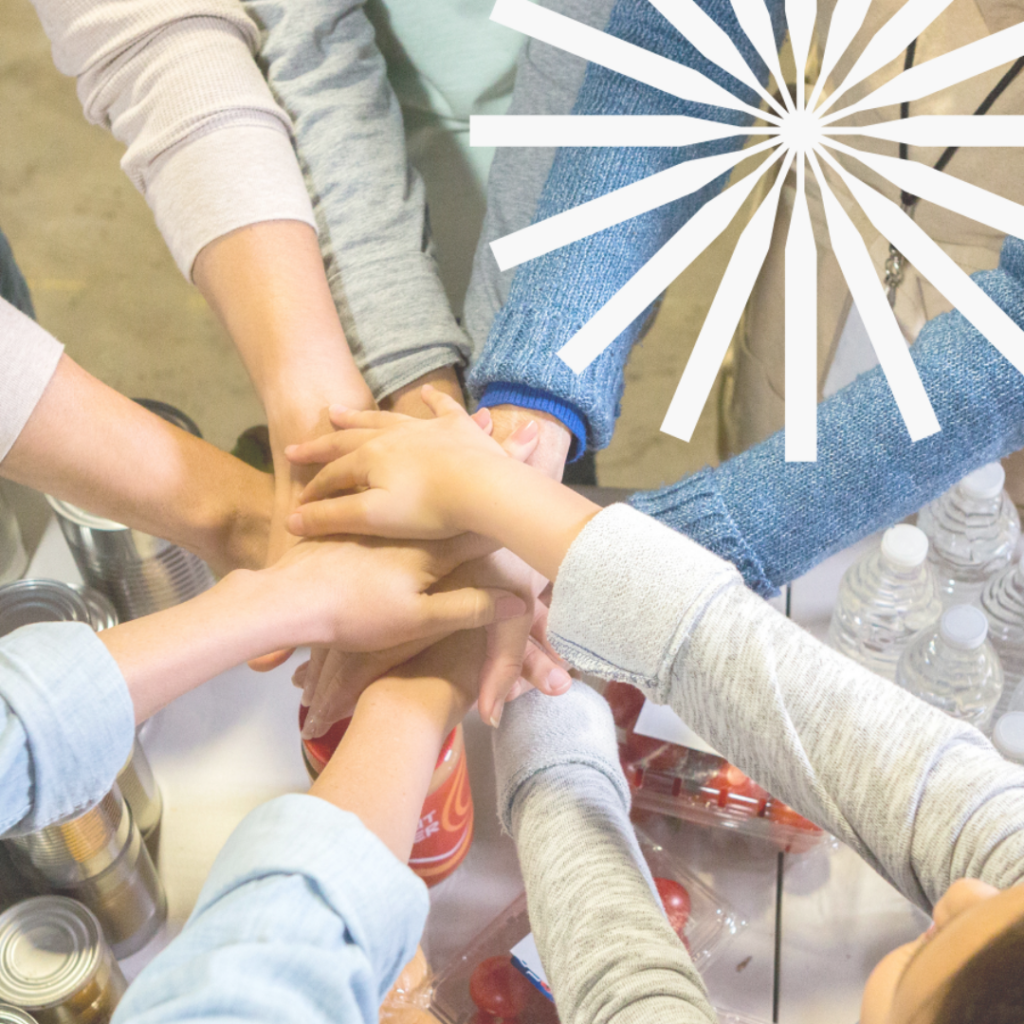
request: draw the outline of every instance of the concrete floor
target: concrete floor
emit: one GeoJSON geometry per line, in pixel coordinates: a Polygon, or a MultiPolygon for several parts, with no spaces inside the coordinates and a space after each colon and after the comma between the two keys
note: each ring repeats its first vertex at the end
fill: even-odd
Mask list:
{"type": "MultiPolygon", "coordinates": [[[[28,0],[4,0],[0,21],[0,109],[3,113],[3,144],[0,148],[0,226],[9,238],[32,290],[40,322],[66,345],[68,353],[90,372],[129,396],[163,399],[190,414],[213,443],[229,449],[242,429],[263,419],[259,402],[234,349],[199,294],[176,270],[143,200],[117,166],[123,147],[103,129],[85,123],[72,80],[58,74],[52,63],[48,43],[28,0]]],[[[657,320],[630,362],[622,415],[613,445],[598,457],[598,475],[602,485],[632,488],[654,487],[717,460],[717,402],[713,394],[690,445],[660,433],[658,429],[724,267],[722,247],[695,264],[668,292],[657,320]]]]}

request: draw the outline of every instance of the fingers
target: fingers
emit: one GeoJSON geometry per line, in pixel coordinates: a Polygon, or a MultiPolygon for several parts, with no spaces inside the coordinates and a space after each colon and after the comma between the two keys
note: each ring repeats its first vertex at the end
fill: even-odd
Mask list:
{"type": "Polygon", "coordinates": [[[533,610],[526,615],[496,623],[486,629],[487,641],[486,655],[480,674],[480,689],[478,701],[478,710],[482,720],[496,728],[499,724],[505,701],[520,677],[533,610]]]}
{"type": "Polygon", "coordinates": [[[291,514],[286,521],[286,527],[290,533],[302,537],[315,537],[369,532],[371,519],[369,510],[374,491],[364,491],[356,494],[322,500],[302,505],[291,514]]]}
{"type": "Polygon", "coordinates": [[[374,410],[355,410],[340,404],[335,404],[329,407],[328,413],[331,423],[342,430],[350,430],[354,428],[370,430],[380,430],[390,428],[401,422],[413,418],[403,414],[374,410]]]}
{"type": "Polygon", "coordinates": [[[295,649],[293,648],[275,652],[249,660],[248,665],[251,670],[259,672],[269,672],[285,663],[291,656],[295,649]]]}
{"type": "Polygon", "coordinates": [[[468,416],[466,412],[462,406],[451,397],[429,385],[424,385],[421,391],[421,396],[436,417],[446,415],[468,416]]]}
{"type": "Polygon", "coordinates": [[[500,549],[500,545],[483,535],[472,533],[464,533],[439,543],[432,561],[432,567],[439,578],[446,577],[455,569],[463,564],[481,559],[500,549]]]}
{"type": "Polygon", "coordinates": [[[324,466],[305,487],[299,497],[300,503],[306,503],[326,498],[338,493],[368,486],[369,464],[357,451],[342,456],[324,466]]]}
{"type": "Polygon", "coordinates": [[[329,433],[305,443],[286,446],[284,453],[292,464],[321,464],[330,462],[350,453],[379,434],[379,430],[371,429],[349,429],[329,433]]]}
{"type": "Polygon", "coordinates": [[[467,587],[456,590],[423,595],[419,600],[419,618],[424,636],[431,635],[438,638],[463,629],[471,629],[525,616],[528,604],[520,597],[508,591],[490,588],[467,587]]]}
{"type": "Polygon", "coordinates": [[[484,433],[490,436],[493,431],[493,419],[489,409],[485,407],[478,410],[470,417],[484,433]]]}
{"type": "Polygon", "coordinates": [[[567,670],[531,639],[524,652],[522,671],[523,678],[534,687],[549,696],[557,696],[567,692],[573,682],[567,670]]]}
{"type": "Polygon", "coordinates": [[[513,458],[524,463],[536,450],[540,437],[539,427],[536,421],[532,420],[512,433],[502,444],[503,449],[513,458]]]}

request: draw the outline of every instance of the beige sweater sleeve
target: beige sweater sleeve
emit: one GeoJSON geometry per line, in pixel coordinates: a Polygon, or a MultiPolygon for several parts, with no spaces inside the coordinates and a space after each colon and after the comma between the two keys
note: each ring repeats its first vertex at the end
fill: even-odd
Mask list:
{"type": "Polygon", "coordinates": [[[189,277],[196,256],[207,243],[237,228],[267,220],[295,219],[316,226],[291,141],[289,119],[274,101],[253,56],[259,42],[257,29],[236,0],[33,0],[61,72],[74,77],[87,120],[106,127],[127,147],[121,166],[152,208],[158,225],[181,271],[189,277]]]}
{"type": "Polygon", "coordinates": [[[5,458],[33,411],[55,371],[64,347],[31,319],[4,300],[0,298],[0,463],[5,458]]]}

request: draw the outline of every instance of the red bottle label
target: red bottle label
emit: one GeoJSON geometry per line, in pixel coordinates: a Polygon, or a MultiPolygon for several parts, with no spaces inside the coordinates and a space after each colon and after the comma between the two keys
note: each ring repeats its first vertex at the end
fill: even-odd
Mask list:
{"type": "Polygon", "coordinates": [[[434,885],[446,878],[458,867],[468,852],[472,839],[474,812],[464,749],[459,755],[458,762],[448,778],[436,791],[428,796],[423,806],[409,863],[410,868],[429,885],[434,885]]]}

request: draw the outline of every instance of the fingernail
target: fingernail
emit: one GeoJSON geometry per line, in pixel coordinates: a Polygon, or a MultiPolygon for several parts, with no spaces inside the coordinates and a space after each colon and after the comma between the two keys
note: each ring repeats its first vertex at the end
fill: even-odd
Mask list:
{"type": "Polygon", "coordinates": [[[549,674],[546,681],[548,688],[555,694],[560,694],[568,690],[571,687],[572,679],[568,672],[563,669],[555,667],[549,674]]]}
{"type": "Polygon", "coordinates": [[[348,411],[348,407],[340,404],[332,404],[329,408],[329,415],[333,416],[342,415],[348,411]]]}
{"type": "Polygon", "coordinates": [[[296,535],[302,535],[303,527],[303,518],[301,513],[296,512],[289,515],[286,522],[287,529],[292,533],[296,535]]]}
{"type": "Polygon", "coordinates": [[[510,595],[498,599],[496,603],[496,616],[498,620],[506,620],[525,614],[526,610],[526,603],[520,598],[514,595],[510,595]]]}
{"type": "Polygon", "coordinates": [[[538,432],[539,427],[536,421],[530,420],[529,422],[515,431],[510,439],[518,443],[526,443],[532,440],[538,432]]]}
{"type": "Polygon", "coordinates": [[[498,703],[495,708],[490,719],[490,725],[496,729],[498,728],[502,717],[504,706],[504,701],[498,703]]]}
{"type": "Polygon", "coordinates": [[[286,457],[290,457],[296,450],[297,452],[299,446],[296,444],[292,444],[290,445],[286,445],[284,449],[284,453],[286,457]]]}
{"type": "Polygon", "coordinates": [[[936,924],[934,920],[924,934],[924,938],[930,938],[935,934],[938,929],[936,924]]]}

